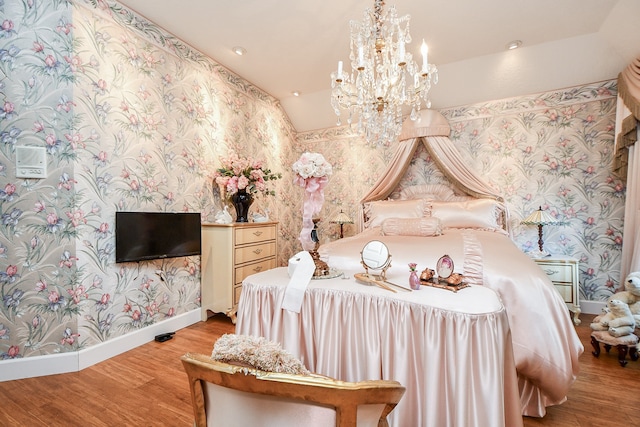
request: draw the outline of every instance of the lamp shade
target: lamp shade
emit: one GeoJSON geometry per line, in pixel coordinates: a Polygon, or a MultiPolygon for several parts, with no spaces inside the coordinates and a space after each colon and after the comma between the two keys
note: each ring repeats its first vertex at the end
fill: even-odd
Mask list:
{"type": "Polygon", "coordinates": [[[341,210],[340,212],[333,217],[330,221],[330,223],[341,224],[353,224],[354,222],[348,215],[341,210]]]}
{"type": "Polygon", "coordinates": [[[542,208],[540,205],[539,209],[531,213],[528,217],[524,219],[521,223],[527,225],[536,225],[538,228],[538,243],[539,249],[537,253],[535,253],[536,257],[544,257],[549,255],[543,248],[543,226],[546,225],[556,224],[560,224],[563,222],[553,217],[548,213],[542,210],[542,208]]]}
{"type": "Polygon", "coordinates": [[[548,212],[542,210],[541,206],[538,210],[532,212],[528,217],[524,219],[521,223],[527,225],[544,225],[557,224],[562,222],[551,216],[548,212]]]}

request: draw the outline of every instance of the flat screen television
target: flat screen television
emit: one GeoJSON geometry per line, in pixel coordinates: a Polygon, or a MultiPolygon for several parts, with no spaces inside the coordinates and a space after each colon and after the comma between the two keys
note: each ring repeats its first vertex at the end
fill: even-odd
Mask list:
{"type": "Polygon", "coordinates": [[[116,262],[130,262],[166,258],[190,256],[201,254],[201,218],[200,213],[126,212],[116,212],[115,222],[116,250],[116,262]]]}

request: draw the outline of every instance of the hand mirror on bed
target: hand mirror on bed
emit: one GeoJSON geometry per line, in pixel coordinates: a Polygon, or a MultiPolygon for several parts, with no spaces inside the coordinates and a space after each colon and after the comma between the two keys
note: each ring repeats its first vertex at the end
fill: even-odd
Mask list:
{"type": "Polygon", "coordinates": [[[367,274],[369,274],[369,270],[381,271],[379,275],[384,281],[386,275],[386,270],[391,266],[391,256],[389,253],[388,247],[381,241],[374,240],[367,243],[361,252],[361,262],[364,267],[367,274]]]}
{"type": "Polygon", "coordinates": [[[372,284],[393,292],[397,292],[386,284],[386,270],[391,266],[391,256],[387,247],[383,242],[374,240],[367,243],[363,248],[361,252],[361,262],[365,269],[365,273],[356,273],[354,276],[357,281],[368,284],[372,284]],[[380,274],[370,274],[370,271],[380,271],[380,274]]]}

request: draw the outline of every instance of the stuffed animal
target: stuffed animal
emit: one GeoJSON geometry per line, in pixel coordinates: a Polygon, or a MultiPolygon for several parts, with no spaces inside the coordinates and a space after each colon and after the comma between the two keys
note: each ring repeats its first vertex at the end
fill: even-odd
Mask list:
{"type": "Polygon", "coordinates": [[[599,331],[608,331],[610,335],[617,337],[632,334],[636,323],[628,305],[622,301],[614,299],[608,301],[605,313],[595,318],[593,323],[590,326],[592,330],[599,331]]]}
{"type": "Polygon", "coordinates": [[[602,313],[594,318],[592,323],[590,324],[590,328],[595,331],[608,331],[608,325],[609,321],[613,319],[615,315],[611,314],[611,310],[609,304],[609,300],[606,306],[602,308],[602,313]]]}
{"type": "Polygon", "coordinates": [[[640,301],[634,303],[629,305],[630,310],[635,319],[637,328],[638,327],[640,327],[640,301]]]}
{"type": "Polygon", "coordinates": [[[626,277],[624,285],[625,290],[616,293],[609,298],[609,300],[616,299],[624,302],[629,305],[631,312],[635,319],[636,325],[640,326],[640,272],[632,272],[626,277]]]}
{"type": "Polygon", "coordinates": [[[640,301],[640,272],[632,272],[626,277],[624,285],[625,290],[616,293],[609,298],[609,300],[616,299],[621,301],[631,306],[633,304],[640,301]]]}
{"type": "MultiPolygon", "coordinates": [[[[636,325],[635,318],[632,314],[628,304],[622,302],[618,303],[612,304],[612,311],[616,316],[615,318],[609,321],[609,327],[608,331],[611,336],[618,337],[633,334],[636,325]]],[[[615,302],[619,300],[611,300],[615,302]]]]}

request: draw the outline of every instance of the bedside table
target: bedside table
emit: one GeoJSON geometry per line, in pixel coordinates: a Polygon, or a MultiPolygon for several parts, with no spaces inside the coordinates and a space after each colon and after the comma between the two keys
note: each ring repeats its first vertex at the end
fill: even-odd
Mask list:
{"type": "Polygon", "coordinates": [[[548,257],[533,259],[542,269],[547,275],[561,295],[570,311],[574,314],[573,319],[575,325],[579,325],[581,322],[579,318],[581,311],[579,303],[579,271],[578,266],[580,262],[576,259],[571,257],[558,255],[552,255],[548,257]]]}

